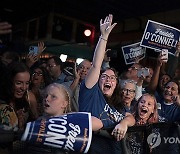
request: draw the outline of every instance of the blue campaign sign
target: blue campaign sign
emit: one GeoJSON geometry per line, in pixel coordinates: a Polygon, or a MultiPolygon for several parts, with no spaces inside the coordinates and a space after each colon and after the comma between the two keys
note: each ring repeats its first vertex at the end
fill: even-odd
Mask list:
{"type": "Polygon", "coordinates": [[[135,63],[135,60],[138,59],[140,60],[144,58],[145,57],[146,49],[145,47],[140,46],[140,42],[136,43],[128,45],[122,47],[123,54],[126,65],[135,63]]]}
{"type": "Polygon", "coordinates": [[[24,133],[21,140],[33,143],[39,143],[44,145],[58,148],[63,149],[69,151],[74,151],[82,153],[87,153],[91,144],[92,134],[91,114],[86,112],[77,112],[75,113],[69,113],[58,117],[44,118],[37,120],[33,122],[29,122],[27,125],[24,133]]]}
{"type": "Polygon", "coordinates": [[[177,29],[173,27],[163,24],[150,20],[148,20],[143,36],[140,45],[142,46],[153,49],[161,51],[163,49],[168,49],[168,51],[169,53],[174,55],[174,54],[176,50],[176,45],[179,40],[180,34],[180,30],[177,29]]]}

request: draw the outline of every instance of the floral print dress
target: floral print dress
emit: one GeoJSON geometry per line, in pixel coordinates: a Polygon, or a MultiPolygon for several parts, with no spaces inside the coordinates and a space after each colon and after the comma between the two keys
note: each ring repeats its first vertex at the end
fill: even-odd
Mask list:
{"type": "Polygon", "coordinates": [[[0,128],[4,129],[5,130],[12,130],[17,131],[18,129],[18,119],[14,110],[10,105],[4,104],[0,104],[0,128]]]}

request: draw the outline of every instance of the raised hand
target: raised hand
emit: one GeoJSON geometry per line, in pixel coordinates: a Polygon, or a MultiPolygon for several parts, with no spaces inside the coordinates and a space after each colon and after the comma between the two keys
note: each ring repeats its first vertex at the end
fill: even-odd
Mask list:
{"type": "Polygon", "coordinates": [[[108,36],[113,28],[114,28],[117,23],[112,24],[113,17],[112,13],[111,15],[110,13],[108,17],[107,15],[104,21],[101,19],[100,21],[100,25],[101,37],[106,40],[107,40],[108,36]]]}
{"type": "Polygon", "coordinates": [[[28,53],[28,55],[26,57],[26,65],[30,68],[33,64],[39,60],[39,59],[38,55],[32,53],[28,53]]]}
{"type": "Polygon", "coordinates": [[[39,42],[38,45],[38,53],[41,54],[46,48],[44,44],[44,42],[39,42]]]}
{"type": "Polygon", "coordinates": [[[78,79],[79,81],[80,77],[80,70],[77,68],[76,63],[75,61],[74,66],[74,73],[75,79],[78,79]]]}
{"type": "Polygon", "coordinates": [[[159,66],[162,66],[163,63],[167,63],[167,59],[163,57],[165,56],[161,54],[163,53],[161,51],[157,59],[157,61],[159,66]]]}
{"type": "Polygon", "coordinates": [[[177,95],[172,97],[173,102],[175,102],[179,107],[180,105],[180,95],[177,95]]]}
{"type": "Polygon", "coordinates": [[[86,87],[90,89],[91,88],[98,82],[99,77],[101,68],[105,53],[108,37],[111,31],[115,26],[117,23],[112,24],[112,21],[113,17],[110,13],[104,20],[104,22],[101,18],[100,23],[100,27],[101,35],[97,44],[95,50],[92,63],[92,66],[89,71],[87,76],[86,77],[86,82],[85,80],[86,87]]]}
{"type": "Polygon", "coordinates": [[[138,64],[139,64],[139,63],[141,59],[138,57],[135,58],[135,63],[138,64]]]}

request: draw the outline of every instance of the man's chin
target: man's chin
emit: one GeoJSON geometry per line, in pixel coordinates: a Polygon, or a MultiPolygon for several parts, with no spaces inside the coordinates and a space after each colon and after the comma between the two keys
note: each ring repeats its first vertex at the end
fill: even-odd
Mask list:
{"type": "Polygon", "coordinates": [[[171,98],[167,97],[163,99],[166,100],[164,101],[168,103],[169,102],[173,102],[171,98]]]}

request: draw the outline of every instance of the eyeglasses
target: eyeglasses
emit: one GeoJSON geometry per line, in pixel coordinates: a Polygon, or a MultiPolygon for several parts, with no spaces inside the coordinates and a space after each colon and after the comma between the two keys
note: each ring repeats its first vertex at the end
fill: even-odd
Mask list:
{"type": "Polygon", "coordinates": [[[105,80],[110,79],[110,81],[116,81],[117,77],[114,75],[109,76],[106,74],[102,74],[101,77],[102,80],[105,80]]]}
{"type": "Polygon", "coordinates": [[[56,66],[58,65],[53,64],[55,65],[48,64],[46,67],[52,68],[56,66]]]}
{"type": "Polygon", "coordinates": [[[134,70],[138,70],[138,68],[134,66],[129,67],[134,70]]]}
{"type": "Polygon", "coordinates": [[[122,89],[122,92],[127,93],[134,94],[135,92],[135,90],[131,89],[122,89]]]}
{"type": "Polygon", "coordinates": [[[32,74],[33,76],[37,74],[39,76],[43,76],[43,74],[39,72],[35,72],[32,74]]]}

